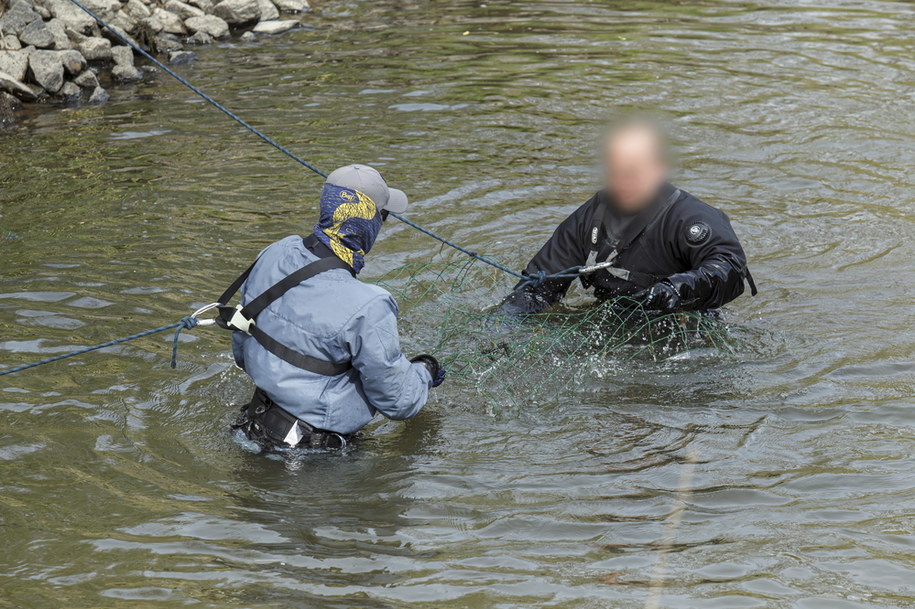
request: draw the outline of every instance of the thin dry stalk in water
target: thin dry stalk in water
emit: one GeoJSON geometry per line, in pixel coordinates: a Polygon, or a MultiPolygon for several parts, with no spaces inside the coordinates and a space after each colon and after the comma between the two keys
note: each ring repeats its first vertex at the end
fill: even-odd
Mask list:
{"type": "Polygon", "coordinates": [[[682,520],[683,515],[686,510],[687,501],[691,493],[692,479],[698,456],[692,452],[687,455],[681,470],[677,494],[677,506],[667,519],[657,561],[649,586],[649,596],[645,604],[645,609],[659,609],[667,566],[667,557],[674,543],[677,531],[682,520]]]}

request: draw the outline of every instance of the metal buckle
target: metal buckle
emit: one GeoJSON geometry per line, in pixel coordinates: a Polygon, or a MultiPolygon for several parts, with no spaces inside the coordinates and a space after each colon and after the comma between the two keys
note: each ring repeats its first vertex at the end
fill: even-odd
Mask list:
{"type": "MultiPolygon", "coordinates": [[[[196,310],[191,316],[196,319],[201,315],[211,310],[216,309],[222,305],[221,303],[215,302],[206,305],[196,310]]],[[[217,321],[214,319],[198,320],[197,325],[203,327],[215,325],[217,321]]]]}
{"type": "Polygon", "coordinates": [[[348,446],[348,442],[347,441],[341,434],[334,432],[333,431],[331,435],[335,436],[339,439],[341,444],[339,448],[339,450],[343,450],[344,449],[348,446]]]}

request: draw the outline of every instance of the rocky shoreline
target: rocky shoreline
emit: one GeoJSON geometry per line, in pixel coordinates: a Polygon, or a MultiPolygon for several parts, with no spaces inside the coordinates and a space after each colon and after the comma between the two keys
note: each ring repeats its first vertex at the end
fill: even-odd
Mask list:
{"type": "MultiPolygon", "coordinates": [[[[140,80],[144,72],[135,66],[133,50],[69,0],[0,0],[0,124],[11,121],[15,110],[24,102],[104,103],[109,98],[99,79],[100,74],[106,82],[122,83],[140,80]]],[[[166,62],[176,64],[192,61],[197,57],[187,47],[210,44],[217,40],[228,38],[233,30],[246,29],[243,38],[252,38],[257,34],[279,34],[300,25],[297,18],[282,18],[282,14],[303,13],[311,8],[307,0],[79,0],[90,10],[117,29],[118,33],[166,62]]]]}

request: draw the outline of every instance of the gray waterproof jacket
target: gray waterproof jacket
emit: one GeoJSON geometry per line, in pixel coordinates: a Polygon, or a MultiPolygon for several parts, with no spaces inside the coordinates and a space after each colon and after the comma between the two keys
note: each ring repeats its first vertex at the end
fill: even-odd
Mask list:
{"type": "MultiPolygon", "coordinates": [[[[401,353],[397,324],[398,308],[392,296],[382,288],[359,281],[344,269],[333,269],[316,275],[290,290],[258,315],[255,323],[269,335],[290,348],[306,355],[332,362],[352,361],[353,369],[338,376],[324,376],[295,367],[267,351],[253,338],[241,332],[233,332],[233,351],[236,362],[280,407],[316,428],[343,434],[353,433],[368,424],[377,411],[392,419],[402,420],[415,416],[426,403],[432,379],[425,365],[412,363],[401,353]]],[[[301,236],[290,236],[269,246],[263,251],[242,288],[242,304],[246,304],[289,274],[318,259],[304,244],[301,236]]]]}

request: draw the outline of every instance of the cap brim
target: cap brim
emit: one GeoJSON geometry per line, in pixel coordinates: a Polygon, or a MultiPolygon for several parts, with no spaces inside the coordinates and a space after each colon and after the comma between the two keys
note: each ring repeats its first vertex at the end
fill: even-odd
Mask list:
{"type": "Polygon", "coordinates": [[[409,205],[407,196],[403,191],[389,187],[389,196],[387,204],[385,205],[383,209],[395,213],[401,213],[407,210],[409,205]]]}

